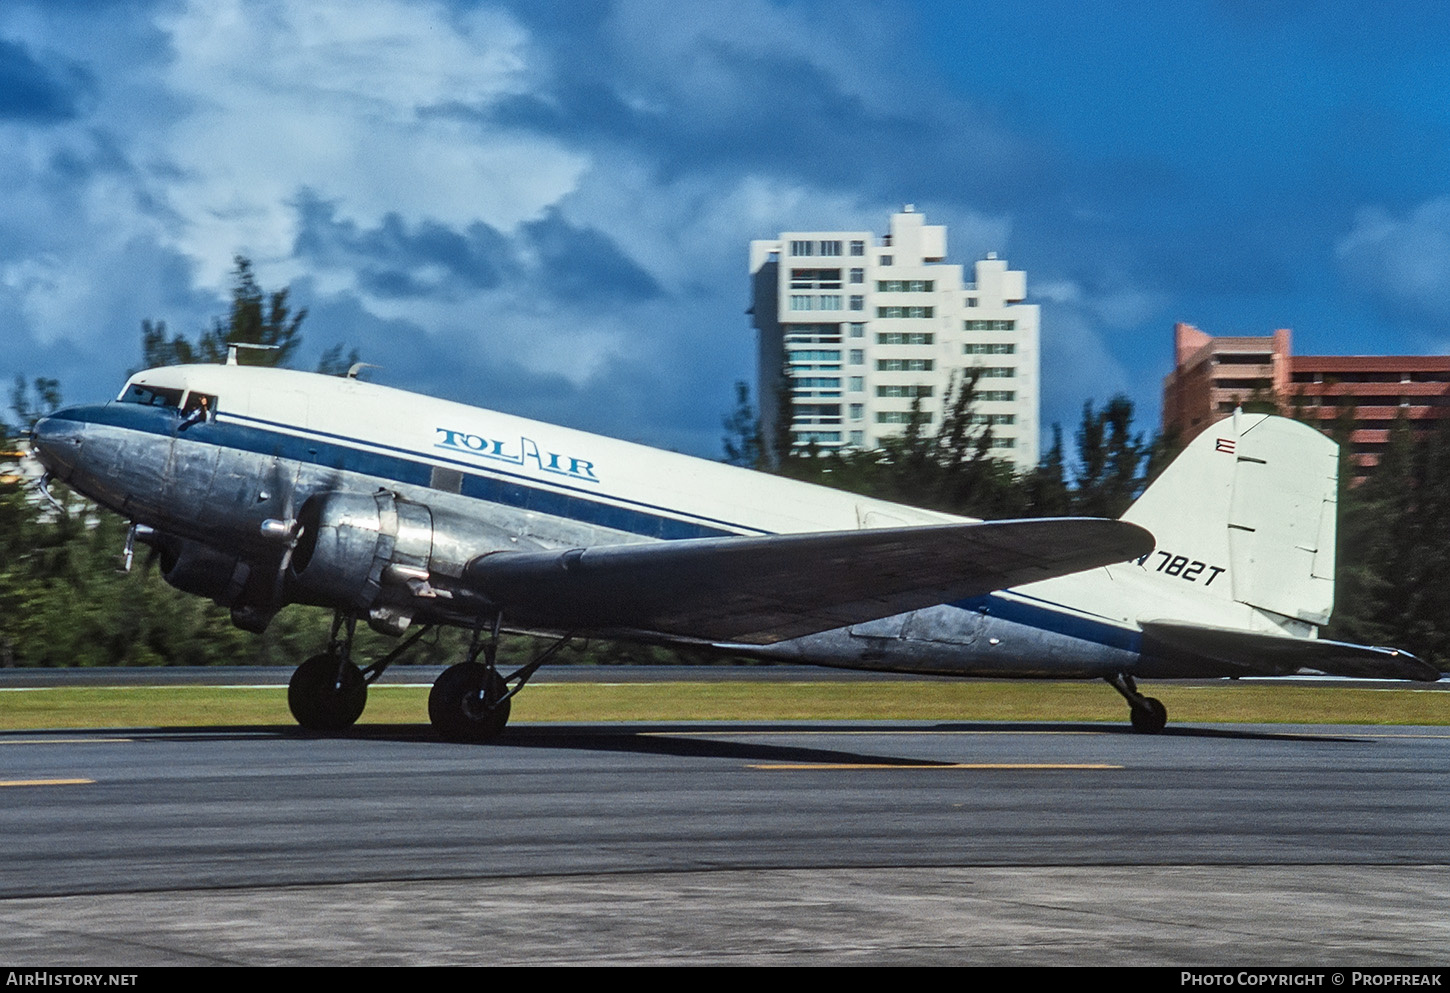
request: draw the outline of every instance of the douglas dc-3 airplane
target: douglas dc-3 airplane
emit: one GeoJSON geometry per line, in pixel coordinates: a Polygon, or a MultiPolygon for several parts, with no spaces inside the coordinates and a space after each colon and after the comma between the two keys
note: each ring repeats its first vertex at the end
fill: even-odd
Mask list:
{"type": "Polygon", "coordinates": [[[1436,680],[1436,669],[1407,653],[1317,639],[1334,599],[1337,446],[1307,426],[1272,416],[1239,414],[1201,434],[1120,520],[1062,519],[979,522],[894,504],[345,378],[230,364],[157,368],[132,376],[115,402],[64,409],[38,421],[30,440],[47,473],[133,522],[132,537],[156,548],[167,582],[230,608],[237,626],[260,632],[282,606],[298,601],[335,610],[331,647],[298,667],[288,688],[291,711],[306,728],[337,731],[363,712],[368,685],[433,624],[463,625],[474,632],[467,658],[438,677],[429,698],[430,721],[445,740],[482,741],[503,732],[513,695],[570,636],[587,635],[706,646],[757,658],[849,668],[969,676],[1106,679],[1126,698],[1135,729],[1156,733],[1167,722],[1163,704],[1138,692],[1136,678],[1284,675],[1306,668],[1347,676],[1436,680]],[[559,636],[537,659],[505,677],[495,666],[495,646],[504,627],[559,636]],[[352,635],[357,619],[394,636],[415,629],[393,652],[364,669],[351,660],[352,635]]]}

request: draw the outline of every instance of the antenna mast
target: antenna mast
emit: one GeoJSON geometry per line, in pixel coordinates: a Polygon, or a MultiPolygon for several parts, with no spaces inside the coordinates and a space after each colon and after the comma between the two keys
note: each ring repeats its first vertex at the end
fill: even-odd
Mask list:
{"type": "Polygon", "coordinates": [[[279,350],[281,346],[274,344],[264,344],[227,341],[227,356],[225,364],[231,366],[238,365],[238,349],[271,350],[279,350]]]}

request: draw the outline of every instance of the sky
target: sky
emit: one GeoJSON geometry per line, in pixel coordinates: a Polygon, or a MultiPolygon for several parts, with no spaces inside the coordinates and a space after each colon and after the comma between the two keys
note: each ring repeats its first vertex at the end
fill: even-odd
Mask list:
{"type": "Polygon", "coordinates": [[[0,6],[0,377],[56,377],[68,403],[109,399],[140,361],[140,323],[147,318],[192,335],[227,310],[234,256],[251,258],[264,289],[290,288],[293,305],[306,307],[304,366],[338,343],[378,365],[373,381],[715,458],[736,380],[753,378],[755,337],[748,315],[747,242],[789,229],[884,229],[906,202],[948,229],[949,261],[967,264],[993,250],[1027,273],[1029,300],[1042,306],[1043,422],[1074,431],[1084,402],[1128,394],[1143,428],[1155,431],[1176,320],[1219,334],[1264,334],[1288,326],[1298,354],[1423,354],[1450,351],[1450,19],[1434,3],[1163,0],[1156,3],[690,0],[9,0],[0,6]]]}

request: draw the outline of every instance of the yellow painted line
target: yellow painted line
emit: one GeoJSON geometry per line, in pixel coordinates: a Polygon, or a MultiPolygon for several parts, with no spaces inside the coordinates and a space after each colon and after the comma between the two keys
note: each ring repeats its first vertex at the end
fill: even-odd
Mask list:
{"type": "Polygon", "coordinates": [[[1122,765],[1086,763],[1078,764],[1052,763],[826,763],[799,763],[795,764],[751,764],[746,768],[774,771],[835,770],[889,769],[900,770],[1084,770],[1122,770],[1122,765]]]}
{"type": "Polygon", "coordinates": [[[48,779],[26,780],[0,780],[0,787],[37,786],[74,785],[94,784],[94,780],[79,778],[73,779],[48,779]]]}
{"type": "Polygon", "coordinates": [[[124,743],[133,743],[134,739],[123,737],[116,738],[59,738],[0,739],[0,745],[68,744],[124,743]]]}

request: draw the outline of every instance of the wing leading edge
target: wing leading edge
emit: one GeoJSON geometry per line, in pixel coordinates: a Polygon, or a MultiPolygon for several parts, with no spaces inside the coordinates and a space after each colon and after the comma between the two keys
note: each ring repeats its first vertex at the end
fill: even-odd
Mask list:
{"type": "Polygon", "coordinates": [[[1174,622],[1154,621],[1142,623],[1144,635],[1142,651],[1146,662],[1191,670],[1193,674],[1226,676],[1243,675],[1290,675],[1305,668],[1346,677],[1437,681],[1441,674],[1435,667],[1412,654],[1397,649],[1359,645],[1323,639],[1304,639],[1174,622]]]}
{"type": "Polygon", "coordinates": [[[1153,537],[1142,527],[1111,520],[1068,518],[969,523],[852,531],[684,540],[540,552],[499,552],[476,557],[465,569],[465,582],[499,606],[511,624],[563,630],[635,630],[716,641],[767,644],[1138,557],[1153,549],[1153,537]]]}

